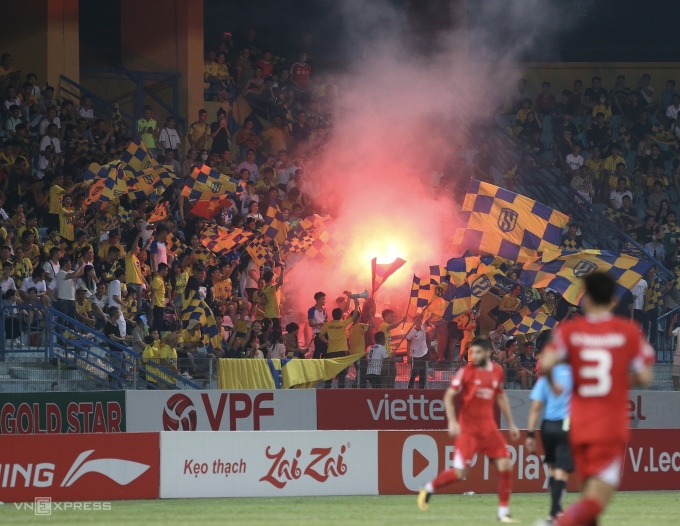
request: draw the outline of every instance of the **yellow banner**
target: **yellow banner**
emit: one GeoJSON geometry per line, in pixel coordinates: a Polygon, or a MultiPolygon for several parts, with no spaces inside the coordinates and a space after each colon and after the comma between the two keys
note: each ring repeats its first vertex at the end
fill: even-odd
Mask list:
{"type": "Polygon", "coordinates": [[[219,359],[218,364],[218,388],[223,389],[277,389],[300,388],[314,388],[318,382],[332,379],[340,372],[348,367],[362,356],[361,354],[329,359],[229,359],[219,359]]]}

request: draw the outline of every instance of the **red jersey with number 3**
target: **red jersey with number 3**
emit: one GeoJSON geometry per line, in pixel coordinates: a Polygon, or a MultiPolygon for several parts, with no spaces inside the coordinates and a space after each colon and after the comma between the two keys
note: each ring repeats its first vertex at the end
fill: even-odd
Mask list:
{"type": "Polygon", "coordinates": [[[480,368],[471,363],[459,371],[452,380],[450,386],[457,391],[461,401],[458,417],[462,433],[483,433],[499,429],[498,428],[494,414],[496,395],[503,393],[504,373],[502,367],[490,360],[485,367],[480,368]]]}
{"type": "Polygon", "coordinates": [[[574,382],[571,406],[571,418],[570,441],[575,444],[602,442],[625,442],[629,435],[628,405],[629,377],[630,372],[637,372],[654,361],[653,350],[647,342],[637,322],[607,313],[602,315],[587,315],[561,324],[554,332],[553,345],[559,356],[572,366],[574,382]]]}

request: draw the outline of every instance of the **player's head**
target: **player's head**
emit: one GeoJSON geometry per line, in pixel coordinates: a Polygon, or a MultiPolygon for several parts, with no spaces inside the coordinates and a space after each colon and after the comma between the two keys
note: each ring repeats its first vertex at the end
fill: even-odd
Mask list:
{"type": "Polygon", "coordinates": [[[333,320],[337,321],[342,319],[342,316],[343,312],[341,308],[334,308],[332,311],[332,316],[333,320]]]}
{"type": "Polygon", "coordinates": [[[374,339],[374,340],[377,345],[384,345],[386,341],[386,336],[384,332],[380,331],[375,334],[374,339]]]}
{"type": "Polygon", "coordinates": [[[472,360],[475,366],[480,367],[486,366],[490,358],[492,347],[491,343],[487,338],[477,337],[471,342],[471,350],[472,360]]]}
{"type": "Polygon", "coordinates": [[[587,305],[598,307],[607,307],[612,305],[615,288],[615,281],[609,276],[602,272],[594,272],[584,278],[586,290],[586,295],[587,305]]]}

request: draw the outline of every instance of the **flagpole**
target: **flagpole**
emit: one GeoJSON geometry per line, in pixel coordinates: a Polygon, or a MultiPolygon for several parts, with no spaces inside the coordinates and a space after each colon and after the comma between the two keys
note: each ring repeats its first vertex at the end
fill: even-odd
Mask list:
{"type": "Polygon", "coordinates": [[[415,281],[415,277],[416,277],[415,273],[414,273],[410,289],[409,290],[409,297],[407,305],[407,308],[403,323],[402,324],[401,329],[403,329],[407,320],[408,314],[412,300],[411,293],[413,289],[413,284],[415,281]]]}

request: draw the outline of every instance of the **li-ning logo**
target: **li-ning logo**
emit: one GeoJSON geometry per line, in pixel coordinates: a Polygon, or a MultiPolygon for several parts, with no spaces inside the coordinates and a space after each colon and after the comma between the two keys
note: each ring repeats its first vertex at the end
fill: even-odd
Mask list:
{"type": "Polygon", "coordinates": [[[107,458],[85,461],[95,450],[88,450],[79,455],[62,482],[60,487],[71,487],[79,478],[88,473],[99,473],[107,477],[122,486],[127,485],[139,477],[151,467],[137,462],[120,459],[107,458]]]}
{"type": "MultiPolygon", "coordinates": [[[[65,488],[70,487],[74,484],[84,475],[91,473],[98,473],[112,480],[121,486],[125,486],[138,478],[149,469],[149,465],[127,460],[114,458],[106,458],[87,460],[95,450],[88,450],[79,454],[59,486],[65,488]]],[[[2,482],[0,486],[4,488],[25,487],[38,487],[43,488],[52,487],[53,483],[56,464],[43,462],[36,464],[0,464],[1,478],[2,482]]]]}
{"type": "Polygon", "coordinates": [[[332,447],[322,448],[312,448],[310,452],[311,459],[307,461],[302,458],[302,449],[297,449],[292,459],[285,459],[286,449],[282,446],[278,453],[272,453],[268,445],[265,454],[267,458],[273,460],[272,466],[264,477],[259,481],[267,482],[279,489],[284,488],[289,481],[297,480],[304,476],[308,476],[320,483],[324,482],[331,477],[339,477],[347,473],[348,468],[344,461],[343,455],[351,446],[351,442],[341,446],[338,456],[331,456],[332,447]]]}
{"type": "Polygon", "coordinates": [[[580,262],[574,267],[573,272],[576,277],[584,277],[588,275],[598,269],[598,265],[590,261],[585,260],[580,262]]]}
{"type": "Polygon", "coordinates": [[[175,394],[168,399],[163,415],[163,429],[166,431],[175,431],[179,430],[188,431],[195,431],[197,426],[197,415],[193,403],[189,397],[183,394],[175,394]]]}
{"type": "Polygon", "coordinates": [[[477,298],[481,298],[492,286],[490,279],[486,276],[482,276],[475,280],[471,288],[471,294],[477,298]]]}
{"type": "Polygon", "coordinates": [[[507,208],[503,208],[500,212],[498,220],[498,225],[501,231],[505,233],[510,232],[514,230],[516,226],[518,217],[518,213],[514,210],[507,208]]]}

